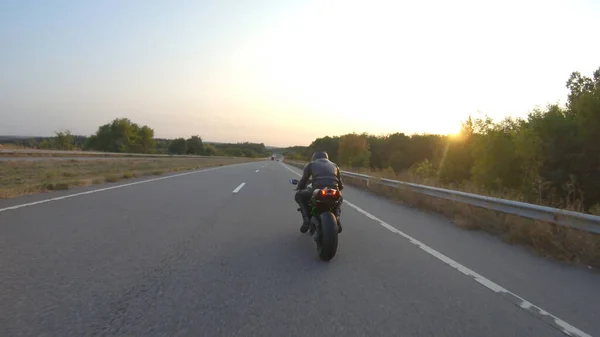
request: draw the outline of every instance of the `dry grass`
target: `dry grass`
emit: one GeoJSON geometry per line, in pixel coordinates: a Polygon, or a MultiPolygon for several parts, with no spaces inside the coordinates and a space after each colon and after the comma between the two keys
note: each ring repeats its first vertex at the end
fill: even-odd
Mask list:
{"type": "Polygon", "coordinates": [[[9,161],[0,161],[0,198],[10,198],[47,191],[64,190],[78,186],[84,186],[109,182],[116,182],[123,179],[161,174],[169,172],[192,170],[201,168],[253,161],[256,159],[236,158],[142,158],[129,159],[69,160],[9,161]]]}
{"type": "Polygon", "coordinates": [[[10,150],[32,150],[31,148],[18,147],[14,146],[9,148],[3,147],[0,150],[9,150],[6,152],[0,152],[0,157],[20,158],[43,157],[41,158],[50,157],[93,157],[116,158],[162,158],[177,157],[177,155],[169,156],[162,154],[123,154],[108,152],[93,152],[77,150],[71,151],[62,151],[52,152],[56,150],[33,150],[35,152],[14,152],[10,150]]]}
{"type": "Polygon", "coordinates": [[[0,150],[20,150],[27,149],[25,146],[8,143],[4,143],[6,144],[0,144],[0,150]]]}
{"type": "Polygon", "coordinates": [[[146,154],[142,153],[118,153],[110,152],[88,151],[84,151],[78,148],[69,151],[65,150],[38,149],[11,144],[0,144],[0,157],[18,158],[43,157],[93,157],[116,158],[195,158],[201,158],[205,156],[187,155],[173,155],[161,153],[150,153],[146,154]],[[23,150],[32,152],[19,152],[23,150]]]}
{"type": "MultiPolygon", "coordinates": [[[[380,184],[377,180],[367,181],[345,177],[344,181],[349,184],[392,199],[407,205],[440,213],[452,220],[456,225],[467,230],[482,230],[495,235],[512,244],[519,244],[528,247],[537,254],[566,262],[600,267],[600,235],[569,228],[545,222],[537,221],[452,201],[419,194],[407,189],[395,188],[380,184]]],[[[356,173],[361,173],[382,178],[386,178],[407,181],[386,172],[373,172],[364,170],[356,173]]],[[[510,197],[499,195],[494,196],[508,199],[519,200],[514,196],[510,197]]],[[[423,184],[423,181],[408,180],[412,182],[423,184]]],[[[471,193],[485,194],[479,191],[475,192],[471,189],[471,193]]]]}
{"type": "MultiPolygon", "coordinates": [[[[34,152],[0,152],[0,157],[19,158],[24,158],[39,157],[43,158],[50,157],[118,157],[128,157],[125,155],[117,155],[109,153],[105,154],[89,153],[85,153],[81,152],[74,153],[66,151],[64,152],[50,152],[41,150],[34,152]]],[[[24,150],[30,150],[25,148],[24,148],[24,150]]],[[[151,155],[147,156],[151,158],[151,155]]]]}

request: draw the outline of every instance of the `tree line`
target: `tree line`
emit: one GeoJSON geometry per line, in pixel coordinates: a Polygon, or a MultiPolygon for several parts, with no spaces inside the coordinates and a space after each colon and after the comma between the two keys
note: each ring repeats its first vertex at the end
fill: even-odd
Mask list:
{"type": "Polygon", "coordinates": [[[385,170],[393,174],[418,178],[432,184],[444,185],[453,188],[474,188],[497,195],[507,195],[523,201],[596,213],[600,213],[600,68],[590,77],[583,76],[578,72],[573,72],[565,84],[569,92],[566,106],[553,104],[543,108],[536,108],[524,118],[507,118],[495,123],[490,117],[468,119],[463,124],[460,134],[456,136],[433,135],[429,134],[409,135],[398,133],[381,136],[354,133],[333,137],[328,136],[316,139],[307,147],[289,148],[283,151],[287,158],[306,160],[314,150],[326,150],[332,160],[346,168],[370,168],[376,170],[385,170]]]}
{"type": "Polygon", "coordinates": [[[10,143],[36,149],[74,150],[122,153],[159,154],[220,156],[250,157],[255,158],[268,156],[270,153],[263,143],[224,143],[220,144],[204,143],[200,136],[194,135],[188,138],[160,139],[154,137],[154,130],[146,125],[140,125],[127,118],[116,118],[112,122],[99,126],[95,134],[88,136],[74,135],[69,131],[56,131],[54,137],[36,137],[28,139],[7,140],[3,143],[10,143]]]}

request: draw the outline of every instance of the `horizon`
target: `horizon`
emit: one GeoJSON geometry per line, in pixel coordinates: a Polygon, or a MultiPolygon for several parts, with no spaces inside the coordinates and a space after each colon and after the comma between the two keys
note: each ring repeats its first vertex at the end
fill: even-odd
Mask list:
{"type": "Polygon", "coordinates": [[[567,101],[566,79],[576,70],[587,76],[599,67],[600,47],[594,43],[594,19],[600,15],[600,3],[591,0],[561,1],[530,0],[526,4],[516,0],[482,3],[472,0],[426,3],[378,0],[369,2],[274,0],[243,2],[228,0],[216,2],[184,0],[179,2],[111,1],[64,4],[51,1],[30,5],[17,0],[0,3],[0,43],[6,47],[0,58],[0,134],[52,136],[54,131],[69,130],[74,134],[91,135],[101,125],[121,116],[154,129],[156,138],[170,139],[195,135],[218,142],[255,142],[280,147],[303,146],[322,136],[337,136],[354,132],[381,135],[399,132],[409,135],[425,133],[446,135],[456,133],[467,116],[488,115],[497,121],[507,117],[523,117],[534,108],[567,101]],[[322,129],[313,127],[313,121],[326,120],[322,129]],[[567,44],[578,48],[576,53],[559,46],[567,44]],[[567,27],[580,27],[575,36],[567,27]]]}
{"type": "MultiPolygon", "coordinates": [[[[276,148],[280,149],[284,148],[301,147],[308,147],[312,142],[318,138],[322,138],[327,136],[332,137],[339,137],[339,135],[334,136],[330,135],[323,135],[312,140],[306,144],[284,145],[274,145],[263,142],[254,142],[242,140],[243,141],[216,141],[206,140],[200,136],[203,143],[210,144],[233,144],[246,143],[263,144],[267,148],[276,148]]],[[[2,138],[11,138],[8,140],[24,140],[36,138],[50,138],[55,137],[54,135],[40,136],[26,136],[22,135],[0,134],[0,146],[2,141],[6,140],[2,138]]],[[[179,138],[187,139],[193,135],[189,135],[187,136],[180,136],[171,138],[157,137],[152,138],[158,140],[171,140],[179,138]]],[[[75,137],[89,137],[93,134],[83,135],[85,134],[76,134],[72,133],[71,135],[75,137]]],[[[377,134],[367,133],[370,135],[379,137],[388,135],[390,134],[377,134]]],[[[407,136],[420,135],[424,133],[414,133],[412,134],[406,134],[407,136]]],[[[431,134],[429,135],[450,136],[452,135],[431,134]]]]}

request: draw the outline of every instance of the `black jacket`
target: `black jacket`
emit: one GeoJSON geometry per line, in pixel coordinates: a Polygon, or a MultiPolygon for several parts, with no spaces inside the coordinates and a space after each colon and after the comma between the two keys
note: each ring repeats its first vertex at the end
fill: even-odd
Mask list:
{"type": "Polygon", "coordinates": [[[343,188],[343,184],[340,173],[340,168],[334,163],[324,158],[322,159],[317,159],[307,164],[304,168],[303,175],[298,183],[298,189],[305,189],[309,179],[312,177],[312,183],[314,187],[336,187],[341,191],[343,188]]]}

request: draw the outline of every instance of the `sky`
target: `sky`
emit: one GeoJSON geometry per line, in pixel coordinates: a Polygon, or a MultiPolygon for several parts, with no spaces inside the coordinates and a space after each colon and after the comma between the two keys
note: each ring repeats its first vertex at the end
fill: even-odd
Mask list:
{"type": "Polygon", "coordinates": [[[101,125],[121,116],[154,128],[156,137],[169,138],[199,135],[206,141],[231,142],[252,141],[274,146],[307,145],[317,137],[350,133],[456,133],[466,117],[488,115],[498,120],[507,116],[522,117],[537,106],[566,102],[566,81],[573,70],[589,77],[600,65],[600,46],[597,42],[597,19],[600,15],[600,1],[592,0],[452,0],[386,0],[351,1],[303,0],[207,0],[104,0],[100,1],[4,0],[0,2],[0,135],[48,136],[61,129],[77,134],[91,135],[101,125]]]}

